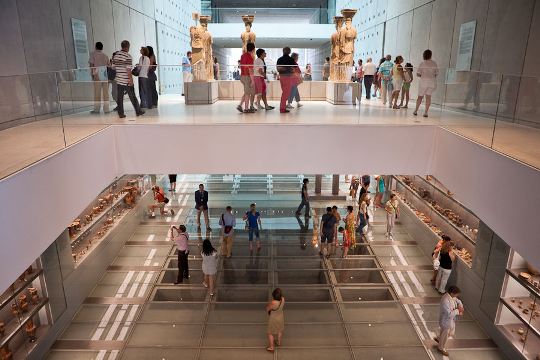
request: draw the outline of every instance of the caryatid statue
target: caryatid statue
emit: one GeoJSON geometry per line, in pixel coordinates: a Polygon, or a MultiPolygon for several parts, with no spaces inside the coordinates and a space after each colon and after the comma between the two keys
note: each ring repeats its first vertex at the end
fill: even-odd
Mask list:
{"type": "Polygon", "coordinates": [[[192,65],[193,81],[207,81],[206,70],[205,62],[206,60],[204,45],[204,39],[205,29],[200,25],[196,26],[191,26],[190,29],[191,44],[192,50],[192,65]]]}
{"type": "Polygon", "coordinates": [[[330,76],[330,80],[334,81],[339,80],[338,78],[341,52],[340,51],[342,37],[341,35],[344,18],[341,16],[334,16],[334,23],[336,27],[336,32],[331,35],[331,43],[330,76]]]}
{"type": "Polygon", "coordinates": [[[254,20],[255,15],[244,15],[243,14],[242,19],[245,25],[245,31],[241,34],[242,46],[242,52],[245,53],[246,49],[247,43],[251,43],[255,44],[256,39],[256,35],[252,30],[252,24],[254,20]]]}
{"type": "Polygon", "coordinates": [[[214,79],[213,55],[212,46],[213,41],[211,33],[208,30],[208,23],[211,19],[211,16],[203,15],[199,17],[201,26],[204,30],[203,37],[204,55],[205,61],[206,79],[210,81],[214,79]]]}
{"type": "Polygon", "coordinates": [[[357,32],[352,23],[352,19],[357,11],[356,9],[344,9],[340,11],[345,20],[345,27],[341,33],[341,44],[340,49],[341,53],[340,57],[343,68],[355,65],[354,64],[354,43],[357,36],[357,32]]]}

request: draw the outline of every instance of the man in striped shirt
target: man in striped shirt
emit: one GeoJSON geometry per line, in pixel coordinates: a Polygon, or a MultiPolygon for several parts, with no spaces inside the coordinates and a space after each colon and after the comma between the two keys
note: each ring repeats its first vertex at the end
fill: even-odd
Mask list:
{"type": "Polygon", "coordinates": [[[134,108],[137,116],[143,115],[145,113],[141,109],[135,94],[133,78],[131,71],[132,71],[133,61],[129,51],[130,45],[129,41],[125,40],[121,44],[121,51],[116,52],[112,59],[112,63],[116,71],[116,75],[115,80],[117,84],[118,93],[117,104],[118,113],[120,118],[125,118],[123,103],[124,95],[126,91],[134,108]]]}

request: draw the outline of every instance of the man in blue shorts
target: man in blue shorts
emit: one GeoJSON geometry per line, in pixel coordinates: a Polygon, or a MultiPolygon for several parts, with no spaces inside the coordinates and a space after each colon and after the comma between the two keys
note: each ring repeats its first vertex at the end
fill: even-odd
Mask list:
{"type": "Polygon", "coordinates": [[[257,251],[260,251],[261,247],[259,230],[262,229],[260,214],[256,209],[256,204],[252,203],[250,206],[250,210],[242,217],[245,222],[247,219],[249,234],[249,249],[251,253],[253,251],[253,247],[252,243],[254,233],[257,241],[257,251]]]}

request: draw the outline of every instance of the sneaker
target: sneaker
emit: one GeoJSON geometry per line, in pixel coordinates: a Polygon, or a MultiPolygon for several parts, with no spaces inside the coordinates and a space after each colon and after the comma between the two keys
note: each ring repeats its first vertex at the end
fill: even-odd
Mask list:
{"type": "Polygon", "coordinates": [[[247,113],[253,113],[257,110],[253,109],[246,109],[242,112],[247,113]]]}
{"type": "Polygon", "coordinates": [[[428,114],[426,113],[422,116],[426,118],[428,117],[428,114]]]}
{"type": "Polygon", "coordinates": [[[407,109],[409,107],[406,105],[400,107],[403,109],[407,109]]]}
{"type": "Polygon", "coordinates": [[[150,215],[151,218],[155,218],[155,214],[153,211],[150,215]]]}
{"type": "Polygon", "coordinates": [[[243,113],[244,112],[241,106],[239,105],[237,105],[236,108],[240,113],[243,113]]]}
{"type": "Polygon", "coordinates": [[[170,208],[171,216],[174,216],[175,212],[172,208],[171,210],[170,208]]]}
{"type": "Polygon", "coordinates": [[[206,229],[208,231],[212,231],[211,227],[208,226],[206,229]]]}
{"type": "Polygon", "coordinates": [[[259,104],[258,103],[257,108],[258,110],[262,110],[266,108],[264,107],[259,104]]]}
{"type": "Polygon", "coordinates": [[[268,106],[263,109],[267,110],[272,110],[276,107],[270,106],[268,106]]]}
{"type": "Polygon", "coordinates": [[[119,114],[119,118],[126,118],[126,115],[124,114],[119,114]]]}
{"type": "Polygon", "coordinates": [[[94,110],[90,111],[90,114],[100,114],[100,111],[98,110],[94,110]]]}
{"type": "Polygon", "coordinates": [[[292,104],[287,104],[289,105],[286,105],[286,109],[294,109],[294,106],[290,105],[292,104]]]}
{"type": "Polygon", "coordinates": [[[288,113],[291,111],[289,110],[280,110],[280,113],[288,113]]]}
{"type": "Polygon", "coordinates": [[[445,356],[447,356],[448,358],[449,354],[446,350],[444,350],[437,348],[439,352],[445,356]]]}
{"type": "Polygon", "coordinates": [[[414,111],[413,114],[415,116],[417,116],[417,111],[414,111]]]}
{"type": "Polygon", "coordinates": [[[303,104],[300,104],[298,101],[297,104],[297,108],[299,108],[303,106],[303,104]]]}
{"type": "Polygon", "coordinates": [[[251,108],[250,106],[249,110],[252,112],[256,112],[257,110],[257,108],[256,108],[252,106],[251,108]]]}
{"type": "Polygon", "coordinates": [[[140,112],[135,115],[140,116],[146,114],[144,113],[146,112],[141,110],[140,112]]]}

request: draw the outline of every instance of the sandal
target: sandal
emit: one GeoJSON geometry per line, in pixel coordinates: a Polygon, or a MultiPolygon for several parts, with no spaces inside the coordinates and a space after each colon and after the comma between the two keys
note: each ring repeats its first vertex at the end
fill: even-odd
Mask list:
{"type": "Polygon", "coordinates": [[[274,348],[267,347],[266,350],[269,352],[273,353],[274,352],[274,348]]]}

